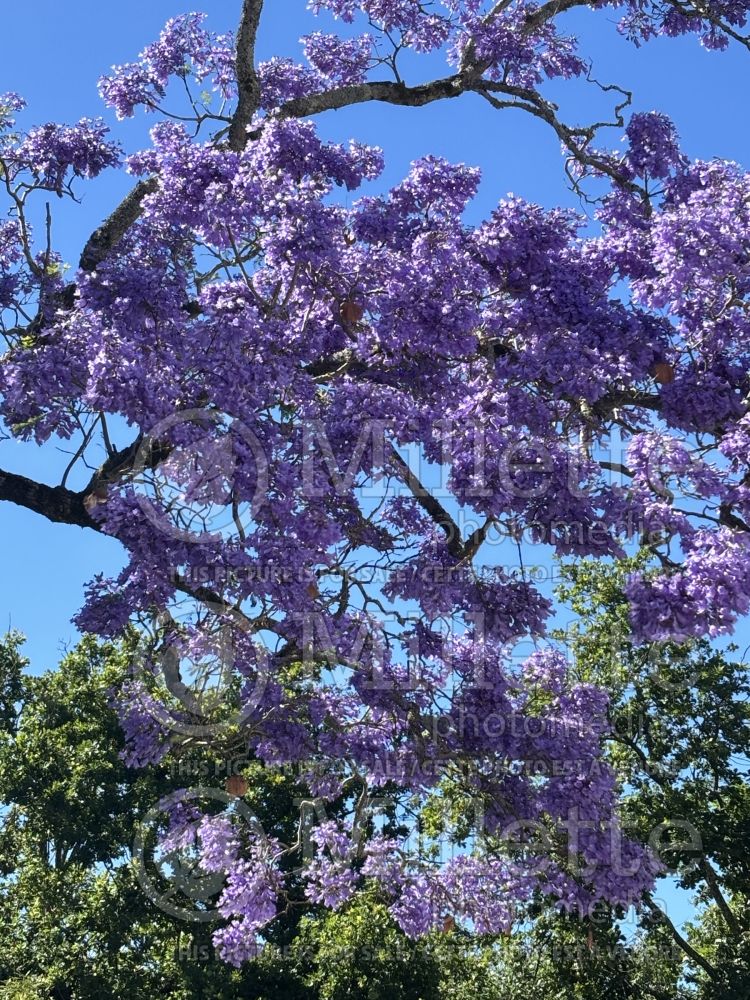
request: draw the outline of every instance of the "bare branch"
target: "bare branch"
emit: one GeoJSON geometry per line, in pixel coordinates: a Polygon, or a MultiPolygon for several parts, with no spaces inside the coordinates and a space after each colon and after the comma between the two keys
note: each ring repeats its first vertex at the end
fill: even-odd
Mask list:
{"type": "Polygon", "coordinates": [[[459,527],[450,515],[423,484],[395,449],[391,448],[389,457],[398,472],[399,476],[423,509],[443,531],[446,537],[446,544],[449,551],[459,562],[466,556],[459,527]]]}
{"type": "Polygon", "coordinates": [[[529,33],[539,26],[566,11],[579,6],[590,6],[590,0],[549,0],[526,17],[525,28],[526,32],[529,33]]]}
{"type": "Polygon", "coordinates": [[[0,501],[8,501],[42,515],[52,522],[68,524],[100,531],[102,529],[90,515],[85,504],[86,491],[75,492],[61,486],[52,487],[13,473],[0,471],[0,501]]]}
{"type": "Polygon", "coordinates": [[[678,930],[668,916],[653,900],[649,899],[648,904],[653,915],[663,922],[668,929],[675,941],[679,946],[692,961],[699,966],[712,978],[716,978],[718,972],[712,964],[694,948],[690,944],[678,930]]]}
{"type": "Polygon", "coordinates": [[[704,853],[700,861],[700,867],[709,891],[724,919],[732,935],[737,938],[743,937],[743,929],[737,917],[722,893],[717,873],[704,853]]]}
{"type": "Polygon", "coordinates": [[[87,272],[92,272],[120,241],[142,213],[142,204],[145,197],[157,190],[157,181],[155,177],[139,181],[108,218],[90,237],[81,254],[79,265],[81,269],[87,272]]]}
{"type": "Polygon", "coordinates": [[[229,130],[229,147],[236,151],[243,149],[247,142],[247,129],[253,116],[260,106],[260,84],[255,66],[255,51],[258,29],[264,0],[243,0],[242,15],[237,39],[236,58],[236,69],[239,99],[229,130]]]}
{"type": "Polygon", "coordinates": [[[375,81],[339,87],[317,94],[313,94],[287,102],[280,110],[279,115],[283,119],[304,117],[363,103],[378,101],[401,106],[418,107],[440,100],[458,97],[471,85],[461,73],[450,76],[412,87],[391,81],[375,81]]]}
{"type": "Polygon", "coordinates": [[[631,94],[618,88],[599,87],[604,90],[617,89],[625,98],[615,109],[614,121],[594,123],[586,126],[573,127],[561,122],[556,113],[558,108],[532,89],[518,87],[481,78],[469,88],[480,94],[496,109],[515,108],[526,111],[550,125],[574,160],[581,165],[607,175],[620,186],[635,192],[641,192],[641,188],[630,180],[605,157],[589,152],[587,148],[598,130],[605,127],[624,127],[622,112],[631,102],[631,94]],[[497,94],[504,95],[498,99],[497,94]]]}

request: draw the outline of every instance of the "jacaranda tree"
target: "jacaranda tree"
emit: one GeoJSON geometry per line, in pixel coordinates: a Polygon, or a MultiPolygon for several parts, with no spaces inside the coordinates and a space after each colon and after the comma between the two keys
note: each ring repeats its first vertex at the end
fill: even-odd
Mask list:
{"type": "MultiPolygon", "coordinates": [[[[295,768],[306,789],[305,820],[286,840],[262,829],[232,803],[202,802],[196,788],[160,802],[165,852],[194,845],[206,878],[225,876],[214,943],[237,966],[257,953],[258,932],[306,901],[337,908],[375,887],[392,917],[410,937],[458,924],[480,934],[504,932],[530,901],[584,917],[600,904],[619,912],[645,898],[661,868],[653,849],[625,834],[617,815],[617,780],[600,747],[610,725],[605,691],[570,674],[563,651],[544,639],[556,607],[525,569],[524,552],[532,542],[559,556],[619,559],[635,546],[648,553],[625,587],[636,641],[684,640],[727,633],[750,607],[749,381],[750,179],[736,163],[688,161],[672,123],[661,113],[628,114],[628,93],[615,87],[611,125],[566,123],[543,91],[547,79],[589,77],[587,60],[557,21],[579,1],[315,0],[310,5],[337,33],[306,36],[300,61],[254,58],[263,0],[243,0],[236,36],[211,34],[198,13],[175,17],[137,59],[100,80],[101,97],[122,119],[144,109],[155,113],[150,147],[126,156],[100,120],[20,129],[21,97],[2,97],[0,165],[7,216],[0,225],[0,305],[3,310],[2,418],[9,434],[48,448],[68,438],[75,454],[63,481],[55,486],[0,472],[0,499],[120,541],[130,560],[117,579],[93,579],[76,624],[108,638],[135,624],[144,636],[117,699],[133,765],[182,758],[197,746],[295,768]],[[328,110],[376,102],[413,107],[472,96],[538,117],[562,142],[570,182],[591,201],[594,220],[508,198],[478,227],[463,220],[479,184],[478,170],[427,156],[385,195],[370,186],[383,170],[383,152],[354,140],[346,147],[322,141],[315,120],[328,110]],[[136,178],[132,192],[88,240],[71,275],[55,246],[50,195],[75,196],[81,181],[122,166],[136,178]],[[447,860],[422,836],[422,815],[445,783],[475,804],[475,821],[456,824],[447,860]],[[446,75],[417,82],[442,54],[446,75]],[[412,820],[419,837],[400,836],[412,820]]],[[[627,1],[618,27],[637,43],[656,35],[697,34],[708,48],[744,43],[745,4],[720,0],[627,1]]]]}

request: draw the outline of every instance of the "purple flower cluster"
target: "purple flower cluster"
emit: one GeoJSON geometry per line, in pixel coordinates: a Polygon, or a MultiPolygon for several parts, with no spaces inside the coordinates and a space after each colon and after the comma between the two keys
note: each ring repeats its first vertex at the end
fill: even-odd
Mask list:
{"type": "Polygon", "coordinates": [[[729,36],[721,25],[737,28],[745,25],[748,13],[748,6],[745,0],[713,0],[709,5],[693,4],[678,7],[627,0],[626,11],[619,24],[619,30],[637,45],[652,38],[661,36],[672,37],[697,33],[704,48],[718,50],[726,48],[729,43],[729,36]]]}
{"type": "Polygon", "coordinates": [[[114,109],[120,119],[131,117],[139,105],[152,109],[165,97],[167,84],[172,76],[185,76],[189,74],[199,83],[209,78],[213,88],[225,99],[232,98],[236,89],[234,65],[233,38],[228,35],[215,35],[202,27],[206,14],[190,13],[169,20],[157,41],[145,48],[136,62],[114,67],[111,74],[100,79],[99,91],[106,104],[114,109]]]}
{"type": "Polygon", "coordinates": [[[738,618],[750,612],[750,540],[747,533],[738,534],[725,529],[714,531],[700,531],[691,537],[683,567],[672,575],[650,579],[636,576],[630,583],[626,592],[631,604],[633,624],[637,633],[646,639],[657,640],[669,639],[684,640],[703,635],[717,636],[731,631],[738,618]]]}
{"type": "Polygon", "coordinates": [[[17,168],[27,168],[34,174],[40,185],[57,192],[61,192],[70,171],[77,177],[94,178],[106,168],[117,166],[120,161],[120,147],[106,139],[110,128],[101,120],[83,119],[73,126],[62,126],[51,123],[31,130],[21,143],[14,149],[12,161],[17,168]]]}
{"type": "Polygon", "coordinates": [[[13,127],[15,123],[14,114],[23,110],[26,106],[25,100],[19,95],[13,92],[7,92],[0,95],[0,131],[4,131],[13,127]]]}
{"type": "Polygon", "coordinates": [[[302,38],[306,59],[320,76],[324,89],[362,82],[367,74],[372,58],[373,39],[367,34],[353,39],[342,39],[337,36],[316,32],[302,38]]]}
{"type": "Polygon", "coordinates": [[[649,113],[637,113],[632,116],[626,130],[626,136],[628,143],[627,164],[635,175],[656,178],[664,178],[685,161],[680,151],[678,137],[673,123],[666,115],[655,112],[649,113]]]}
{"type": "Polygon", "coordinates": [[[5,221],[0,224],[0,311],[10,306],[18,289],[21,277],[17,267],[23,258],[22,245],[22,237],[19,225],[16,221],[5,221]]]}
{"type": "Polygon", "coordinates": [[[128,766],[138,768],[157,763],[164,759],[169,750],[168,736],[163,725],[165,712],[162,705],[149,693],[140,681],[127,681],[116,694],[113,700],[126,741],[122,756],[128,766]]]}

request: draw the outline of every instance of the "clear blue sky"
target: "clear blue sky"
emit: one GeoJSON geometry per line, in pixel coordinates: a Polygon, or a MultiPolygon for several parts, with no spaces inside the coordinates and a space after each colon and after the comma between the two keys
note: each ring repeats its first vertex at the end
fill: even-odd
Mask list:
{"type": "MultiPolygon", "coordinates": [[[[167,18],[190,9],[175,0],[130,0],[126,3],[79,0],[69,4],[39,0],[33,5],[6,3],[3,12],[3,57],[0,66],[0,91],[16,90],[29,100],[28,122],[67,121],[105,113],[96,91],[96,80],[111,64],[130,60],[156,36],[167,18]]],[[[557,140],[544,125],[517,112],[495,112],[475,97],[416,110],[371,106],[330,114],[318,120],[322,131],[335,140],[353,137],[384,146],[387,157],[386,185],[399,180],[413,159],[429,152],[482,167],[484,179],[475,215],[485,215],[508,191],[546,205],[579,204],[566,189],[557,140]]],[[[724,54],[706,53],[693,38],[658,41],[637,50],[616,34],[612,10],[568,16],[570,27],[582,36],[584,53],[594,58],[594,74],[604,82],[615,81],[633,90],[636,110],[660,109],[675,119],[687,153],[696,157],[722,156],[750,164],[750,104],[746,99],[750,53],[737,47],[724,54]]],[[[51,524],[26,511],[7,505],[0,507],[0,551],[4,560],[0,581],[0,632],[10,625],[28,634],[28,650],[38,671],[54,664],[61,648],[74,644],[77,634],[69,619],[81,605],[83,584],[97,572],[115,573],[123,562],[117,543],[77,528],[51,524]]],[[[69,261],[75,261],[86,237],[129,187],[127,176],[111,174],[86,187],[82,206],[56,206],[55,241],[69,261]]],[[[320,25],[305,9],[305,0],[268,0],[260,43],[261,59],[274,54],[296,55],[298,36],[320,25]]],[[[0,442],[0,467],[55,483],[66,457],[11,442],[0,442]]],[[[549,92],[564,99],[568,120],[589,118],[590,96],[581,86],[565,84],[549,92]]],[[[220,31],[235,26],[240,0],[207,0],[196,6],[209,12],[211,26],[220,31]]],[[[129,152],[144,144],[148,118],[115,126],[129,152]]],[[[665,886],[672,916],[680,922],[688,911],[665,886]]]]}

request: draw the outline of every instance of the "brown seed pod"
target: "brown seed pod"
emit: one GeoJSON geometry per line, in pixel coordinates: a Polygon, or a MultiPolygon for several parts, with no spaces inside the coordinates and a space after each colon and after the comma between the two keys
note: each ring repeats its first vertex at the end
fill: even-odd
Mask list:
{"type": "Polygon", "coordinates": [[[653,376],[657,382],[663,385],[667,385],[673,382],[675,377],[675,372],[673,366],[667,362],[657,362],[652,369],[653,376]]]}
{"type": "Polygon", "coordinates": [[[234,774],[229,776],[226,782],[226,789],[229,794],[237,797],[241,797],[245,795],[248,789],[248,783],[245,777],[239,774],[234,774]]]}
{"type": "Polygon", "coordinates": [[[341,303],[340,309],[340,313],[342,321],[347,324],[354,324],[358,323],[362,320],[364,313],[364,309],[361,304],[352,299],[348,299],[341,303]]]}

